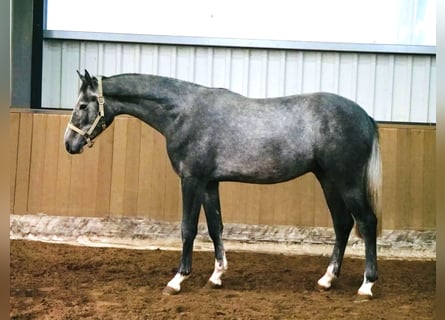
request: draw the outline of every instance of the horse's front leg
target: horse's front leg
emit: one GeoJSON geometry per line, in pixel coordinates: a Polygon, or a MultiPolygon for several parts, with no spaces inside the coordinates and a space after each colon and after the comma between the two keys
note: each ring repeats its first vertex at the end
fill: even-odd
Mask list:
{"type": "Polygon", "coordinates": [[[223,244],[222,237],[223,226],[220,206],[219,193],[218,187],[219,183],[215,181],[209,183],[206,189],[203,202],[209,234],[214,244],[215,256],[215,269],[208,282],[208,286],[212,288],[221,288],[222,286],[221,276],[226,272],[228,265],[223,244]]]}
{"type": "Polygon", "coordinates": [[[164,287],[163,293],[167,295],[173,295],[179,293],[181,290],[181,283],[191,274],[193,245],[197,232],[199,214],[203,198],[204,190],[204,185],[197,179],[190,177],[181,179],[183,209],[183,213],[181,229],[182,240],[183,244],[182,253],[179,266],[178,271],[172,280],[171,279],[165,288],[164,287]]]}

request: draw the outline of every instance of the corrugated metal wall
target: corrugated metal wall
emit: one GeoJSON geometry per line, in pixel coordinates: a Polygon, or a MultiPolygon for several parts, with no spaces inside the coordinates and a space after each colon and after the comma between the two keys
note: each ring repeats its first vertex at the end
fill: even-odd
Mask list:
{"type": "Polygon", "coordinates": [[[337,93],[358,102],[369,114],[379,121],[426,122],[436,123],[436,56],[429,55],[329,52],[263,49],[220,48],[170,45],[130,44],[66,40],[46,40],[44,44],[42,106],[56,108],[71,108],[76,100],[79,82],[75,70],[87,69],[94,74],[110,75],[128,72],[149,73],[173,77],[198,83],[202,85],[227,88],[250,97],[268,97],[319,91],[325,91],[337,93]]]}

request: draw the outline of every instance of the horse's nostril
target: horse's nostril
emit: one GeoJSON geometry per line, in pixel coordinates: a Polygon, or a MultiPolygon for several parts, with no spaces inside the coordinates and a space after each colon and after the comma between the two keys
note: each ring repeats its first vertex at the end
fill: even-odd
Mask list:
{"type": "Polygon", "coordinates": [[[68,153],[73,155],[75,154],[79,154],[83,152],[83,145],[82,143],[72,142],[71,143],[67,141],[65,143],[65,148],[68,153]]]}
{"type": "Polygon", "coordinates": [[[67,152],[72,153],[71,151],[70,144],[66,141],[65,143],[65,147],[67,152]]]}
{"type": "Polygon", "coordinates": [[[65,147],[67,152],[71,154],[75,154],[79,152],[77,151],[72,147],[70,143],[66,142],[65,143],[65,147]]]}

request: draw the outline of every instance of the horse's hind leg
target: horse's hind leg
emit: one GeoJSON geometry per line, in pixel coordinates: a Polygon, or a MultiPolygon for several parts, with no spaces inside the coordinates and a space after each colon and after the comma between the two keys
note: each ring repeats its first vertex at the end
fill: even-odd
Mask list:
{"type": "Polygon", "coordinates": [[[359,296],[360,295],[371,297],[373,295],[371,290],[374,284],[378,280],[377,263],[376,238],[377,238],[377,217],[375,215],[367,197],[363,194],[361,203],[359,203],[354,200],[352,202],[356,209],[352,211],[360,233],[365,243],[365,251],[366,267],[364,275],[364,279],[362,284],[358,291],[359,296]]]}
{"type": "Polygon", "coordinates": [[[344,254],[347,243],[354,221],[341,196],[332,182],[320,174],[317,175],[323,190],[327,204],[330,210],[331,214],[336,237],[334,248],[330,260],[327,270],[324,276],[318,280],[318,286],[324,289],[328,289],[332,286],[332,281],[336,279],[340,274],[344,254]]]}
{"type": "Polygon", "coordinates": [[[209,234],[214,244],[215,256],[215,269],[209,280],[208,285],[212,288],[219,288],[222,286],[222,282],[221,278],[227,269],[228,265],[223,244],[222,237],[223,226],[220,205],[218,186],[218,182],[210,182],[207,187],[205,192],[203,204],[206,217],[209,234]]]}
{"type": "Polygon", "coordinates": [[[366,267],[364,275],[364,280],[361,287],[359,288],[358,293],[360,295],[372,297],[372,293],[371,289],[378,278],[377,265],[377,253],[376,249],[377,227],[377,218],[374,212],[366,191],[362,183],[357,183],[355,188],[350,188],[344,193],[345,203],[347,207],[352,214],[354,218],[365,244],[365,251],[366,267]]]}

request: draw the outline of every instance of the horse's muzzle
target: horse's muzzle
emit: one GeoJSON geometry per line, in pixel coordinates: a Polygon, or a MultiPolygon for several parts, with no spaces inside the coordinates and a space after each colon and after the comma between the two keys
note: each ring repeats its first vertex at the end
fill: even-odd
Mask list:
{"type": "Polygon", "coordinates": [[[65,144],[66,151],[71,154],[78,154],[82,153],[83,149],[84,146],[81,144],[73,144],[66,141],[65,144]]]}

